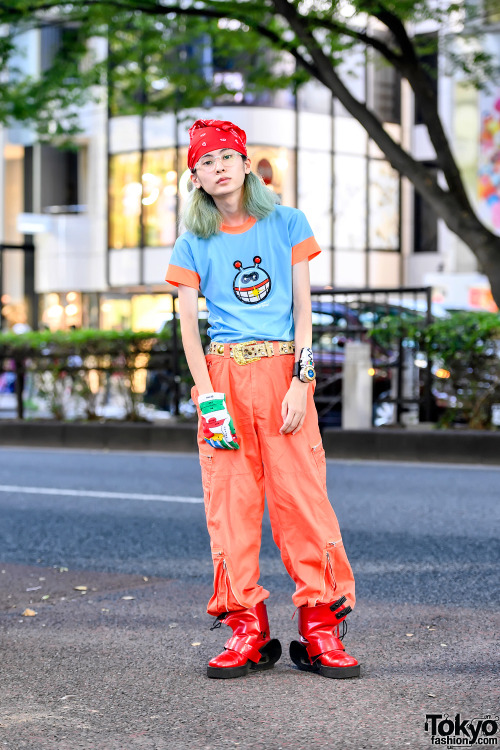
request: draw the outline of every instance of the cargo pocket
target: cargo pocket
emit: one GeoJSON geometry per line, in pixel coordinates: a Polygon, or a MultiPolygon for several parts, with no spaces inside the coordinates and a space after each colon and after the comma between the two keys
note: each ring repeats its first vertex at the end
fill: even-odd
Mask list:
{"type": "Polygon", "coordinates": [[[327,493],[326,474],[326,458],[325,451],[321,440],[319,443],[311,448],[311,450],[314,460],[322,485],[324,492],[327,493]]]}
{"type": "Polygon", "coordinates": [[[323,550],[322,561],[322,593],[320,599],[317,600],[325,603],[331,601],[337,588],[337,581],[335,572],[336,568],[336,563],[340,550],[343,555],[343,542],[340,538],[339,540],[327,542],[323,550]]]}
{"type": "Polygon", "coordinates": [[[207,513],[210,505],[212,485],[213,463],[213,455],[200,452],[199,456],[201,469],[202,485],[204,495],[205,509],[207,513]]]}
{"type": "Polygon", "coordinates": [[[228,560],[222,548],[213,548],[212,552],[212,556],[214,568],[214,596],[217,601],[217,607],[220,612],[224,611],[229,612],[248,608],[237,596],[231,579],[232,575],[229,570],[228,560]]]}
{"type": "Polygon", "coordinates": [[[224,369],[225,358],[217,355],[206,355],[206,361],[207,369],[210,381],[215,392],[226,390],[221,379],[224,369]]]}
{"type": "Polygon", "coordinates": [[[206,355],[205,359],[206,359],[207,370],[209,371],[209,375],[213,370],[219,369],[224,363],[224,357],[215,355],[206,355]]]}

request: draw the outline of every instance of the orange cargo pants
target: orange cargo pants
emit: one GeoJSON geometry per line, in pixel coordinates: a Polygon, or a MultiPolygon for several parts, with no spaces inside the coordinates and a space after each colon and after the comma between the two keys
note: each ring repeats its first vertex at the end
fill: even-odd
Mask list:
{"type": "Polygon", "coordinates": [[[353,609],[355,604],[355,585],[352,570],[347,557],[336,516],[327,496],[325,454],[319,429],[317,412],[313,398],[314,384],[308,387],[306,418],[297,434],[278,434],[283,422],[281,415],[282,401],[291,383],[295,355],[285,353],[239,365],[229,355],[229,346],[225,345],[225,355],[206,354],[207,367],[214,391],[225,393],[228,410],[233,420],[240,450],[217,449],[208,445],[203,438],[197,388],[192,387],[191,396],[198,409],[198,442],[206,516],[214,567],[214,592],[208,603],[207,613],[214,616],[229,611],[252,607],[269,596],[269,592],[258,583],[262,520],[266,496],[274,539],[286,569],[297,586],[292,598],[296,607],[330,602],[344,594],[353,609]]]}

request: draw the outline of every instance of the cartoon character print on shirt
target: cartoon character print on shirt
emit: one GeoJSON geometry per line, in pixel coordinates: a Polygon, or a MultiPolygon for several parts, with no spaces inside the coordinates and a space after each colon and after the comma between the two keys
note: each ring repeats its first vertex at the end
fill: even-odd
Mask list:
{"type": "Polygon", "coordinates": [[[262,259],[256,255],[253,259],[255,265],[242,268],[242,262],[238,260],[233,263],[234,267],[239,270],[233,281],[233,290],[236,297],[245,304],[255,304],[260,302],[267,297],[271,289],[271,279],[269,275],[263,268],[259,267],[262,259]]]}

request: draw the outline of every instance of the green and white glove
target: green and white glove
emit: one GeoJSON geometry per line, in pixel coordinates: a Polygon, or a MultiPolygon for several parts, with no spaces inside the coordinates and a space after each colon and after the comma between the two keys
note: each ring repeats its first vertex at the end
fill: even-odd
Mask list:
{"type": "Polygon", "coordinates": [[[216,448],[233,449],[239,449],[237,438],[232,420],[228,412],[224,393],[207,393],[209,394],[199,395],[198,401],[202,415],[202,426],[204,439],[210,445],[216,448]]]}

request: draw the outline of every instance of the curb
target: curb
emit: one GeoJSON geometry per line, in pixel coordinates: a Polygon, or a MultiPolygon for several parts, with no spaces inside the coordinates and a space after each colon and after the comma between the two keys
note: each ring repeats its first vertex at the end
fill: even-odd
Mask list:
{"type": "MultiPolygon", "coordinates": [[[[421,430],[399,429],[344,430],[337,428],[328,428],[323,431],[323,443],[327,458],[358,460],[380,460],[490,465],[500,465],[500,432],[485,432],[469,430],[421,430]]],[[[87,423],[27,422],[16,420],[1,420],[0,425],[0,446],[8,446],[151,451],[164,452],[197,452],[197,425],[193,423],[171,423],[164,425],[149,423],[87,423]]]]}
{"type": "Polygon", "coordinates": [[[72,448],[94,449],[181,452],[197,452],[196,424],[180,423],[165,425],[149,423],[95,423],[25,422],[16,420],[0,424],[0,445],[31,447],[72,448]]]}
{"type": "Polygon", "coordinates": [[[327,457],[341,459],[378,460],[389,460],[419,462],[450,463],[480,465],[500,465],[500,432],[486,432],[471,430],[415,430],[399,428],[377,428],[370,430],[345,430],[328,428],[323,433],[323,442],[327,457]]]}

